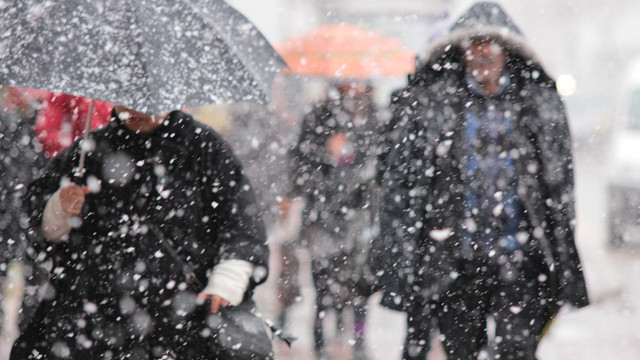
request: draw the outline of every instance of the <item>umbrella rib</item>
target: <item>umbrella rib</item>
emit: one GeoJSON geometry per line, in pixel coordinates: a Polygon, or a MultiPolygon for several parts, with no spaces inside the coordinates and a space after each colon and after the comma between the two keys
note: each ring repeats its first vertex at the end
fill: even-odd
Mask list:
{"type": "MultiPolygon", "coordinates": [[[[147,45],[158,41],[152,37],[154,31],[146,31],[141,27],[138,33],[135,34],[142,40],[138,42],[139,46],[139,52],[151,52],[151,48],[147,45]]],[[[152,71],[153,63],[143,62],[142,64],[145,76],[146,85],[153,89],[160,88],[156,82],[168,80],[167,74],[163,74],[165,78],[159,79],[154,78],[152,71]]],[[[196,15],[203,24],[212,28],[217,36],[220,35],[218,30],[208,21],[200,16],[199,12],[195,11],[193,5],[188,3],[181,3],[190,7],[181,9],[185,14],[196,15]],[[187,13],[190,9],[191,12],[187,13]]],[[[196,105],[201,105],[198,101],[194,103],[184,96],[178,104],[172,104],[173,107],[186,107],[196,105]]],[[[221,43],[229,53],[239,59],[238,65],[246,68],[246,64],[240,59],[227,42],[221,43]]],[[[253,89],[258,92],[250,95],[264,99],[268,98],[263,90],[257,86],[253,89]]],[[[136,25],[144,24],[149,20],[146,18],[139,18],[137,13],[134,14],[136,25]]],[[[157,106],[156,104],[151,102],[152,96],[149,92],[145,92],[150,103],[154,104],[153,106],[157,106]]],[[[151,59],[159,55],[156,53],[151,56],[142,58],[151,59]]],[[[164,6],[169,9],[174,3],[166,1],[170,3],[164,6]]],[[[153,108],[157,111],[165,111],[162,109],[153,108]]],[[[252,77],[256,75],[256,73],[251,72],[252,77]]],[[[154,49],[157,53],[161,49],[154,49]]],[[[137,39],[134,35],[133,40],[137,39]]]]}
{"type": "MultiPolygon", "coordinates": [[[[259,79],[258,84],[271,84],[276,75],[276,71],[265,71],[264,65],[254,61],[253,53],[249,53],[241,51],[231,46],[234,42],[230,33],[238,31],[231,23],[239,22],[240,23],[251,24],[261,40],[270,45],[270,43],[254,24],[241,13],[223,1],[215,1],[210,2],[205,0],[197,6],[190,0],[184,1],[190,8],[193,14],[201,18],[204,22],[215,30],[216,34],[222,38],[229,49],[240,61],[243,66],[249,70],[252,75],[259,79]],[[219,22],[213,21],[209,18],[215,16],[211,12],[212,7],[218,10],[217,13],[224,12],[227,16],[224,22],[219,22]],[[225,29],[220,24],[228,24],[225,29]],[[266,80],[262,77],[266,75],[266,80]]],[[[286,63],[277,53],[276,63],[270,65],[279,70],[287,67],[286,63]]],[[[269,95],[270,89],[260,89],[263,95],[269,95]]]]}

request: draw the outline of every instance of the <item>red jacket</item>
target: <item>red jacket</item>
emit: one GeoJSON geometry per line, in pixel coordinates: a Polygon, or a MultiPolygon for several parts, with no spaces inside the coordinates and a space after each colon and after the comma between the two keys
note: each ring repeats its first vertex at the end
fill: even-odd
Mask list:
{"type": "MultiPolygon", "coordinates": [[[[48,158],[54,157],[73,143],[78,138],[83,134],[90,105],[90,99],[61,93],[50,93],[45,99],[37,117],[35,131],[43,147],[45,154],[48,158]]],[[[91,129],[104,125],[110,121],[111,112],[113,104],[108,103],[96,100],[94,103],[94,109],[92,119],[91,129]]]]}

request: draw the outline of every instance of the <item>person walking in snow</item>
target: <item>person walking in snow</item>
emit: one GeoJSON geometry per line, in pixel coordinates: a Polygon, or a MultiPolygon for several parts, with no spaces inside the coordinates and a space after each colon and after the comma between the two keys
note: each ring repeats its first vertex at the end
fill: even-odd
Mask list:
{"type": "Polygon", "coordinates": [[[317,105],[304,119],[298,142],[292,152],[292,177],[293,187],[290,198],[303,198],[304,204],[301,239],[311,254],[311,268],[316,294],[315,310],[316,315],[313,327],[315,351],[318,358],[326,358],[324,327],[325,314],[330,310],[335,310],[339,329],[345,308],[352,309],[354,316],[354,359],[366,359],[365,342],[365,324],[368,298],[372,291],[366,257],[372,230],[371,201],[370,196],[375,178],[375,166],[376,144],[374,130],[377,126],[371,86],[354,80],[341,80],[328,90],[328,99],[317,105]]]}
{"type": "MultiPolygon", "coordinates": [[[[405,89],[397,94],[392,105],[400,141],[389,152],[389,166],[383,177],[383,194],[381,221],[382,235],[374,245],[372,260],[384,290],[383,305],[436,318],[448,359],[478,359],[487,354],[502,359],[534,359],[539,339],[545,327],[562,306],[584,307],[588,304],[587,292],[574,237],[575,220],[573,171],[570,134],[563,104],[553,81],[525,41],[522,33],[499,5],[488,1],[475,4],[452,25],[449,32],[432,44],[423,67],[418,69],[405,89]],[[495,333],[492,338],[486,331],[489,319],[495,320],[495,333]]],[[[425,359],[430,334],[424,333],[404,349],[404,359],[425,359]]]]}
{"type": "Polygon", "coordinates": [[[95,146],[87,152],[85,173],[80,182],[74,177],[81,147],[79,141],[50,161],[43,176],[30,185],[25,199],[32,225],[41,231],[46,241],[36,245],[48,253],[53,263],[49,291],[30,324],[13,346],[11,359],[61,358],[78,359],[116,358],[145,359],[218,359],[204,334],[206,323],[201,316],[199,297],[210,301],[210,312],[217,312],[220,307],[252,301],[253,288],[266,280],[269,254],[264,226],[250,185],[231,149],[216,132],[181,111],[174,111],[164,116],[154,117],[116,105],[109,123],[91,133],[95,146]],[[183,267],[185,263],[190,265],[195,278],[190,278],[183,267]]]}

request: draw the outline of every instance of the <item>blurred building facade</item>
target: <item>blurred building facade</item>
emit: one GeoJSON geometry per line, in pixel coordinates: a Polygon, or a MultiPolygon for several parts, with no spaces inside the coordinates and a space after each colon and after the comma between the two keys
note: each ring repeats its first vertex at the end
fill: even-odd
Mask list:
{"type": "Polygon", "coordinates": [[[283,40],[292,34],[306,32],[323,23],[337,23],[344,22],[353,23],[366,28],[381,31],[384,35],[398,37],[410,48],[416,50],[424,46],[432,25],[443,11],[448,11],[455,1],[451,0],[292,0],[228,0],[229,3],[241,11],[259,27],[272,42],[276,43],[283,40]]]}

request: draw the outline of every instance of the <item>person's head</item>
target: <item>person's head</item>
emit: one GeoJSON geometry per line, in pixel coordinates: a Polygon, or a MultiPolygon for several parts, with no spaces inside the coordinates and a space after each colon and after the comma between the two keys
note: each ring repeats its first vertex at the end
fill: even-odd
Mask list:
{"type": "Polygon", "coordinates": [[[461,48],[464,53],[464,61],[467,68],[475,80],[490,94],[496,91],[500,85],[500,80],[504,73],[507,60],[507,51],[503,43],[499,40],[493,37],[485,37],[477,36],[461,42],[461,48]]]}
{"type": "Polygon", "coordinates": [[[369,85],[361,81],[357,81],[343,81],[337,84],[337,88],[339,93],[342,98],[359,98],[363,96],[368,94],[371,90],[369,85]]]}
{"type": "Polygon", "coordinates": [[[365,81],[355,80],[342,80],[334,85],[340,100],[345,108],[351,111],[366,110],[372,101],[373,91],[373,87],[365,81]]]}
{"type": "Polygon", "coordinates": [[[154,131],[161,123],[165,116],[151,116],[123,106],[117,105],[114,107],[118,117],[124,126],[130,130],[135,132],[146,133],[154,131]]]}

